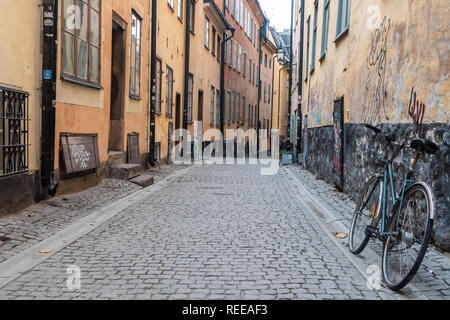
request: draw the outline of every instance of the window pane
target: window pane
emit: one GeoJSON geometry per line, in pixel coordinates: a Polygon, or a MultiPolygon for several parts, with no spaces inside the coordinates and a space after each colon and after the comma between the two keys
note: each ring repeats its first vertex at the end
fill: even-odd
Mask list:
{"type": "Polygon", "coordinates": [[[91,10],[90,27],[90,44],[92,44],[98,47],[99,45],[99,14],[93,10],[91,10]]]}
{"type": "Polygon", "coordinates": [[[100,5],[100,0],[90,0],[91,7],[97,10],[98,11],[99,11],[100,5]]]}
{"type": "Polygon", "coordinates": [[[74,0],[64,0],[64,24],[65,30],[67,30],[73,33],[74,31],[76,19],[75,13],[73,5],[74,5],[74,0]]]}
{"type": "Polygon", "coordinates": [[[99,55],[99,49],[95,47],[91,46],[90,45],[90,50],[89,54],[90,54],[89,74],[90,81],[97,82],[99,82],[99,55]]]}
{"type": "Polygon", "coordinates": [[[136,69],[138,70],[142,69],[139,67],[141,66],[140,62],[141,58],[140,50],[140,46],[136,46],[136,69]]]}
{"type": "Polygon", "coordinates": [[[79,37],[84,40],[88,40],[88,5],[84,2],[79,0],[78,3],[80,10],[80,22],[79,37]]]}
{"type": "Polygon", "coordinates": [[[67,32],[64,32],[64,40],[63,69],[63,73],[68,73],[66,74],[74,75],[74,36],[67,32]]]}
{"type": "Polygon", "coordinates": [[[131,53],[130,62],[131,68],[134,68],[136,65],[136,46],[133,42],[131,45],[131,53]]]}
{"type": "Polygon", "coordinates": [[[77,57],[78,58],[77,65],[77,76],[83,79],[87,79],[87,60],[88,46],[86,41],[81,40],[77,39],[77,44],[78,48],[77,57]]]}
{"type": "Polygon", "coordinates": [[[135,89],[134,93],[136,96],[140,96],[140,75],[141,75],[139,70],[136,70],[135,73],[135,89]]]}

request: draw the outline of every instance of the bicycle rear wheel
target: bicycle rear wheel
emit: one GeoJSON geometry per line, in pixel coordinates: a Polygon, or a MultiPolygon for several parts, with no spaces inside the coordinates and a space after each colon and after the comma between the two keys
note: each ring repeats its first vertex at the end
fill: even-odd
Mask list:
{"type": "Polygon", "coordinates": [[[389,227],[389,232],[398,233],[395,235],[388,236],[384,244],[382,263],[383,277],[386,284],[391,290],[398,291],[408,284],[414,276],[419,268],[425,255],[431,236],[433,224],[434,208],[433,195],[430,187],[424,183],[416,183],[406,191],[402,206],[393,218],[389,227]]]}
{"type": "Polygon", "coordinates": [[[365,248],[371,236],[366,234],[366,229],[368,226],[377,227],[380,220],[380,213],[382,190],[383,183],[377,177],[373,177],[366,185],[359,197],[358,203],[355,209],[350,229],[349,240],[349,248],[350,252],[356,255],[361,253],[365,248]]]}

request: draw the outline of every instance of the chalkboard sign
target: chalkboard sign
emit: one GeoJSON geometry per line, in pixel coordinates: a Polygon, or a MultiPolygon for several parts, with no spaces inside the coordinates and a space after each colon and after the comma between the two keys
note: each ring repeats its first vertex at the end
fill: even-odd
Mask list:
{"type": "Polygon", "coordinates": [[[139,133],[134,132],[127,135],[127,163],[132,164],[140,164],[141,162],[140,158],[139,143],[139,133]]]}
{"type": "Polygon", "coordinates": [[[83,134],[61,133],[60,144],[61,153],[65,171],[66,174],[76,173],[95,169],[100,167],[100,162],[98,152],[98,138],[97,134],[83,134]]]}

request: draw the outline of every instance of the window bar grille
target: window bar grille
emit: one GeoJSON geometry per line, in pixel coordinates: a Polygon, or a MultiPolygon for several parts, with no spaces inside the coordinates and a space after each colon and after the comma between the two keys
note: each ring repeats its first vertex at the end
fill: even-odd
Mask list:
{"type": "Polygon", "coordinates": [[[4,177],[27,172],[29,167],[29,103],[29,93],[22,91],[8,88],[0,86],[0,163],[0,177],[4,177]]]}

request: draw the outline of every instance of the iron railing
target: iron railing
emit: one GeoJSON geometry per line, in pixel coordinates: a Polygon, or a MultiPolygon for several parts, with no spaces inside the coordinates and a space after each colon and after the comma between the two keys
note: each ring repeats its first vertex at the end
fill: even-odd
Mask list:
{"type": "Polygon", "coordinates": [[[10,176],[11,175],[27,172],[29,167],[29,124],[30,120],[29,115],[29,93],[23,91],[2,87],[0,85],[0,177],[10,176]]]}

